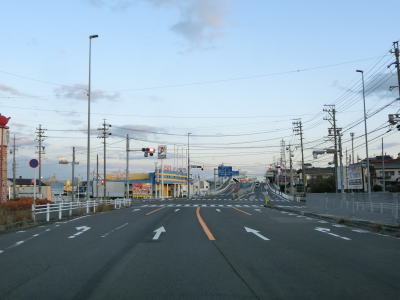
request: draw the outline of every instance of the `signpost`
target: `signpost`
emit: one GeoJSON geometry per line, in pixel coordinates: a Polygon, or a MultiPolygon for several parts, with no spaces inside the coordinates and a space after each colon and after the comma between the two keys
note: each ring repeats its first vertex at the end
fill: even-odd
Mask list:
{"type": "Polygon", "coordinates": [[[163,160],[166,159],[167,155],[167,146],[165,145],[159,145],[158,148],[158,159],[161,159],[161,199],[164,199],[164,175],[163,160]]]}
{"type": "Polygon", "coordinates": [[[36,200],[36,169],[39,165],[39,161],[36,159],[31,159],[29,162],[29,166],[34,169],[34,183],[33,181],[34,187],[34,192],[33,201],[35,205],[36,203],[35,204],[36,200]]]}

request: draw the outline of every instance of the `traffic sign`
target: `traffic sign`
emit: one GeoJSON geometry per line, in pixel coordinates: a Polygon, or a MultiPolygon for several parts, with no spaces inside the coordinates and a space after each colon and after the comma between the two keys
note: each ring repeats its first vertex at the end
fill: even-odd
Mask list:
{"type": "Polygon", "coordinates": [[[37,168],[39,165],[39,161],[36,159],[31,159],[29,162],[29,166],[32,168],[37,168]]]}

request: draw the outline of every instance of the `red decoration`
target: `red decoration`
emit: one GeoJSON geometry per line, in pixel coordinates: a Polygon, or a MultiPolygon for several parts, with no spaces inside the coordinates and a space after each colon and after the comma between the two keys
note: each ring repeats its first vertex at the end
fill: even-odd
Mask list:
{"type": "Polygon", "coordinates": [[[8,118],[3,115],[0,114],[0,127],[5,127],[10,119],[10,117],[8,117],[8,118]]]}

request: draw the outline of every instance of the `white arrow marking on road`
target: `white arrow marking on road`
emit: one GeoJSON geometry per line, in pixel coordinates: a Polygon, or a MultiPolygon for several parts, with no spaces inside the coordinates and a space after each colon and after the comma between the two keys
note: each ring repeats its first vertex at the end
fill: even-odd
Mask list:
{"type": "Polygon", "coordinates": [[[221,210],[220,209],[216,209],[217,212],[221,212],[221,210]]]}
{"type": "Polygon", "coordinates": [[[257,232],[257,230],[246,227],[244,227],[246,231],[246,232],[251,233],[252,233],[258,237],[264,240],[269,240],[268,238],[260,234],[258,230],[257,232]]]}
{"type": "Polygon", "coordinates": [[[175,209],[174,212],[176,212],[180,211],[180,209],[175,209]]]}
{"type": "Polygon", "coordinates": [[[351,239],[346,237],[335,234],[331,232],[329,228],[317,227],[314,229],[320,232],[328,234],[332,236],[346,240],[351,240],[351,239]]]}
{"type": "Polygon", "coordinates": [[[68,237],[69,238],[71,239],[74,238],[79,235],[91,229],[91,227],[85,226],[80,226],[75,228],[77,229],[75,230],[78,230],[78,232],[68,237]]]}
{"type": "Polygon", "coordinates": [[[155,231],[155,234],[153,238],[153,240],[158,240],[160,236],[163,232],[166,232],[165,228],[162,225],[161,227],[153,231],[154,233],[155,231]]]}

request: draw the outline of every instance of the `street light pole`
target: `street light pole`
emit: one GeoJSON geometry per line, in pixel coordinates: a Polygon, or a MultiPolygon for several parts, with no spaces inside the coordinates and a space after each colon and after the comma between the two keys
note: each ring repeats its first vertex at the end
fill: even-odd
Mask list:
{"type": "Polygon", "coordinates": [[[91,40],[94,38],[98,38],[98,35],[90,35],[89,38],[89,61],[88,92],[87,94],[88,98],[88,120],[87,141],[87,172],[86,195],[86,200],[89,200],[89,191],[90,171],[90,112],[91,92],[91,40]]]}
{"type": "Polygon", "coordinates": [[[366,161],[367,175],[368,173],[367,180],[368,182],[367,189],[369,195],[371,192],[371,183],[370,178],[371,180],[370,171],[369,161],[368,146],[367,126],[367,120],[366,122],[367,117],[366,112],[365,93],[364,75],[364,71],[362,70],[357,70],[355,71],[361,73],[362,77],[362,85],[363,99],[364,119],[365,136],[366,156],[366,161]]]}

